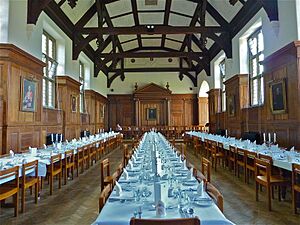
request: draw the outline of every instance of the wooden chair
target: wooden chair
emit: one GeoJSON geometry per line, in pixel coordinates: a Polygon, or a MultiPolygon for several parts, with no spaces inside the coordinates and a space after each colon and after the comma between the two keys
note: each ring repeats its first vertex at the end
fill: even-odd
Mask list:
{"type": "Polygon", "coordinates": [[[244,176],[244,180],[245,184],[247,182],[246,175],[246,157],[245,150],[240,148],[236,148],[236,166],[237,176],[239,177],[240,172],[240,168],[244,169],[243,170],[244,176]]]}
{"type": "Polygon", "coordinates": [[[81,170],[81,173],[83,173],[84,169],[84,152],[82,147],[81,147],[77,149],[77,154],[75,156],[75,161],[77,177],[79,176],[79,166],[81,170]]]}
{"type": "Polygon", "coordinates": [[[193,175],[198,182],[201,183],[203,181],[205,183],[207,182],[207,178],[206,177],[202,172],[198,170],[194,167],[193,168],[193,175]]]}
{"type": "Polygon", "coordinates": [[[207,139],[205,139],[204,142],[205,156],[207,157],[211,156],[210,155],[211,141],[207,139]]]}
{"type": "Polygon", "coordinates": [[[106,185],[103,189],[100,194],[99,201],[99,213],[100,213],[106,202],[111,192],[111,187],[110,185],[106,185]]]}
{"type": "Polygon", "coordinates": [[[89,150],[90,154],[90,160],[91,166],[93,166],[93,162],[95,162],[96,164],[97,158],[96,144],[95,142],[89,145],[90,151],[89,150]]]}
{"type": "Polygon", "coordinates": [[[97,160],[100,160],[102,156],[104,153],[104,148],[103,141],[98,141],[100,142],[97,142],[95,146],[96,148],[96,154],[97,160]]]}
{"type": "Polygon", "coordinates": [[[50,195],[54,194],[53,193],[53,182],[54,177],[58,175],[59,183],[58,187],[61,188],[62,169],[62,159],[61,154],[56,155],[52,156],[51,157],[50,164],[47,169],[48,170],[47,173],[48,178],[50,181],[50,195]]]}
{"type": "Polygon", "coordinates": [[[107,158],[103,160],[100,165],[101,175],[101,190],[103,190],[106,185],[111,185],[111,189],[112,188],[114,180],[113,176],[110,176],[110,166],[109,159],[107,158]]]}
{"type": "Polygon", "coordinates": [[[196,218],[187,218],[169,219],[143,219],[131,218],[130,223],[130,225],[164,225],[168,224],[173,225],[200,225],[200,221],[199,218],[195,217],[196,218]]]}
{"type": "Polygon", "coordinates": [[[83,149],[83,156],[85,168],[88,169],[90,165],[90,146],[88,145],[86,146],[84,146],[83,149]]]}
{"type": "Polygon", "coordinates": [[[211,149],[210,149],[212,161],[212,168],[213,166],[216,172],[217,168],[217,165],[219,160],[222,159],[222,163],[224,164],[224,153],[221,151],[219,151],[219,147],[218,144],[220,144],[220,148],[224,149],[223,148],[223,144],[221,143],[217,143],[216,141],[212,141],[211,144],[211,149]]]}
{"type": "Polygon", "coordinates": [[[19,205],[19,166],[17,166],[12,168],[0,171],[0,179],[0,183],[2,183],[1,181],[3,181],[11,177],[15,177],[14,178],[9,184],[5,184],[5,183],[0,185],[0,202],[12,196],[13,197],[14,213],[15,217],[19,216],[18,215],[19,205]]]}
{"type": "MultiPolygon", "coordinates": [[[[123,171],[123,163],[120,163],[117,168],[115,172],[114,172],[112,176],[113,178],[113,186],[114,186],[116,181],[118,181],[123,171]]],[[[113,190],[113,187],[112,188],[113,190]]]]}
{"type": "Polygon", "coordinates": [[[35,190],[35,201],[36,205],[38,201],[39,185],[38,168],[38,160],[36,160],[31,162],[23,164],[22,167],[22,177],[20,181],[21,193],[21,212],[24,213],[25,211],[25,193],[26,189],[31,188],[31,191],[33,186],[34,186],[35,190]],[[27,175],[25,174],[29,173],[30,170],[30,174],[27,175]]]}
{"type": "Polygon", "coordinates": [[[201,150],[200,141],[198,137],[193,137],[193,141],[194,153],[197,157],[198,154],[200,154],[200,148],[201,150]]]}
{"type": "Polygon", "coordinates": [[[128,162],[131,157],[131,154],[129,153],[128,146],[129,145],[125,144],[123,146],[123,164],[125,168],[128,162]]]}
{"type": "Polygon", "coordinates": [[[229,148],[229,149],[227,157],[228,165],[229,169],[233,170],[235,176],[236,174],[236,147],[230,145],[229,148]]]}
{"type": "Polygon", "coordinates": [[[271,195],[272,187],[277,186],[278,186],[278,198],[280,202],[281,200],[281,187],[283,186],[287,186],[289,182],[288,180],[287,180],[283,177],[279,175],[272,175],[272,165],[270,162],[263,159],[255,158],[255,171],[256,191],[256,201],[259,201],[258,197],[259,187],[261,185],[266,187],[267,192],[268,204],[268,208],[270,212],[271,210],[271,195]]]}
{"type": "Polygon", "coordinates": [[[245,150],[246,169],[246,183],[250,184],[249,183],[249,178],[251,173],[253,174],[255,173],[255,169],[254,160],[257,156],[257,153],[255,152],[245,150]]]}
{"type": "Polygon", "coordinates": [[[72,179],[72,180],[74,179],[75,159],[74,155],[74,151],[72,150],[67,150],[69,151],[65,151],[65,157],[63,161],[63,165],[64,179],[64,183],[66,186],[68,176],[71,171],[72,179]]]}
{"type": "Polygon", "coordinates": [[[211,163],[207,158],[203,157],[201,159],[201,171],[206,178],[206,179],[209,183],[211,180],[211,163]]]}
{"type": "Polygon", "coordinates": [[[297,212],[297,192],[300,193],[300,184],[299,180],[300,174],[300,165],[298,164],[293,163],[292,166],[292,202],[295,215],[297,212]]]}
{"type": "Polygon", "coordinates": [[[211,196],[215,203],[217,205],[221,212],[223,212],[223,205],[224,199],[223,201],[223,196],[220,192],[215,186],[208,182],[206,185],[206,192],[211,196]]]}

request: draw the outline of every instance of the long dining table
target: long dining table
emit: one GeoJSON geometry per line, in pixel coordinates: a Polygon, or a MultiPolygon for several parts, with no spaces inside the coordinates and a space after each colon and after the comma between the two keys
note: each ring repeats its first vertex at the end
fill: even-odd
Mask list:
{"type": "Polygon", "coordinates": [[[194,131],[186,132],[186,134],[192,137],[193,136],[200,138],[204,143],[205,139],[222,143],[225,150],[229,150],[229,146],[233,146],[260,154],[271,156],[273,161],[273,166],[290,171],[292,171],[292,163],[300,164],[300,152],[292,150],[288,151],[283,148],[281,148],[277,145],[258,144],[254,142],[250,142],[249,140],[245,140],[237,139],[233,137],[226,137],[219,135],[202,132],[194,131]]]}
{"type": "MultiPolygon", "coordinates": [[[[119,133],[111,131],[111,132],[104,133],[92,135],[88,137],[84,137],[77,140],[75,139],[69,142],[57,143],[52,144],[54,145],[49,145],[42,149],[31,148],[30,150],[26,152],[8,155],[0,158],[0,171],[3,170],[8,169],[12,167],[19,166],[19,176],[22,177],[22,164],[26,162],[26,163],[38,160],[38,177],[45,177],[47,172],[47,166],[50,165],[51,157],[55,155],[62,154],[62,159],[64,159],[64,155],[65,151],[70,150],[74,150],[74,154],[76,154],[78,148],[88,145],[92,143],[96,143],[101,141],[105,142],[111,138],[116,138],[119,133]]],[[[12,177],[8,177],[4,179],[0,179],[0,185],[14,179],[13,175],[12,177]]],[[[26,175],[30,175],[35,171],[31,170],[26,171],[26,175]]]]}
{"type": "Polygon", "coordinates": [[[212,199],[205,191],[201,192],[197,191],[199,184],[195,178],[191,175],[191,169],[186,168],[186,163],[166,139],[163,135],[152,131],[145,133],[128,164],[109,197],[93,225],[129,225],[131,217],[148,218],[184,218],[197,216],[200,220],[202,225],[220,225],[234,224],[224,216],[212,199]],[[162,186],[160,195],[165,205],[165,215],[157,215],[155,200],[158,196],[156,188],[157,183],[162,186]],[[161,164],[158,165],[157,157],[161,160],[161,164]],[[153,165],[156,165],[156,170],[153,170],[153,165]],[[154,148],[156,157],[153,157],[154,148]]]}

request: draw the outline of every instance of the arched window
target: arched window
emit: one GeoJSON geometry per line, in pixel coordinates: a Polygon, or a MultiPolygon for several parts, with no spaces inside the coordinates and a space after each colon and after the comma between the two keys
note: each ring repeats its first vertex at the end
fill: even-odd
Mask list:
{"type": "Polygon", "coordinates": [[[209,89],[209,85],[208,82],[204,80],[201,85],[200,88],[199,93],[199,97],[208,97],[207,91],[208,93],[209,89]]]}

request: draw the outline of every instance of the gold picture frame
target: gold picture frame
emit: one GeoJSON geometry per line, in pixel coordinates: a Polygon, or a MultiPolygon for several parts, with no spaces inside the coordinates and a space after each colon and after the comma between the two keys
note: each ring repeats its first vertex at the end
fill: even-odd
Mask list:
{"type": "Polygon", "coordinates": [[[286,95],[287,97],[286,88],[286,80],[284,79],[279,79],[281,80],[276,80],[270,83],[269,93],[270,95],[270,107],[272,114],[282,114],[287,112],[287,102],[286,95]]]}
{"type": "Polygon", "coordinates": [[[20,106],[20,110],[22,111],[31,112],[35,112],[36,110],[36,103],[37,81],[32,78],[22,77],[21,78],[21,89],[20,106]]]}
{"type": "Polygon", "coordinates": [[[77,96],[73,95],[71,95],[71,112],[76,113],[77,111],[77,96]]]}
{"type": "Polygon", "coordinates": [[[147,116],[147,120],[156,120],[157,118],[157,109],[155,108],[147,108],[146,112],[147,116]]]}
{"type": "Polygon", "coordinates": [[[234,117],[236,112],[235,101],[235,96],[233,95],[231,95],[227,97],[227,108],[228,116],[230,117],[234,117]]]}

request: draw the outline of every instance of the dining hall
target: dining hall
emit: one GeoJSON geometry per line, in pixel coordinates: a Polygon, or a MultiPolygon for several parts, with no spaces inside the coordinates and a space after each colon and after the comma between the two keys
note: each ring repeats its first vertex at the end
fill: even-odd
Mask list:
{"type": "Polygon", "coordinates": [[[300,225],[300,0],[0,0],[0,225],[227,225],[300,225]]]}

